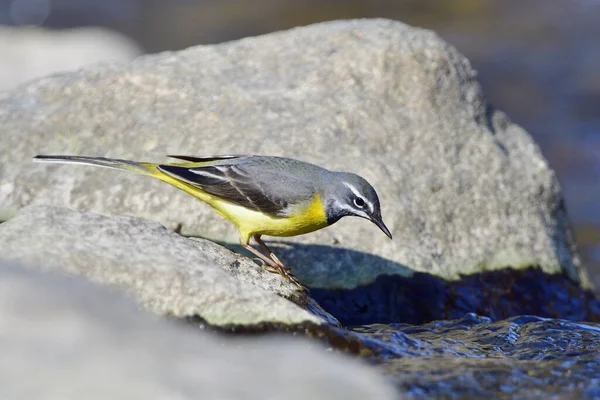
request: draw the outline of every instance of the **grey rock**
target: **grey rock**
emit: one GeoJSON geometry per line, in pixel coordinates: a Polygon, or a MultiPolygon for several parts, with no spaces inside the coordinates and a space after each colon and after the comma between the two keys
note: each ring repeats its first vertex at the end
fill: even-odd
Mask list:
{"type": "Polygon", "coordinates": [[[369,222],[349,217],[322,231],[290,240],[301,245],[324,245],[319,253],[293,253],[287,261],[297,275],[315,287],[352,287],[373,281],[380,272],[408,275],[415,269],[448,279],[489,270],[539,265],[547,273],[564,273],[587,288],[590,283],[575,251],[556,176],[529,135],[500,112],[489,109],[469,61],[434,33],[385,19],[330,22],[233,42],[143,57],[127,65],[114,64],[43,79],[0,96],[0,131],[4,144],[0,160],[0,206],[6,215],[27,204],[48,203],[95,211],[154,218],[169,227],[183,222],[185,232],[237,243],[237,230],[206,206],[160,182],[134,175],[77,166],[31,166],[30,159],[35,153],[90,155],[165,162],[165,154],[199,155],[233,153],[264,154],[290,156],[334,169],[359,173],[373,184],[380,195],[384,219],[395,237],[391,242],[369,222]],[[373,257],[354,257],[354,250],[373,257]]]}
{"type": "Polygon", "coordinates": [[[14,400],[41,399],[284,399],[396,399],[393,386],[375,369],[347,356],[325,351],[320,345],[296,338],[268,337],[257,339],[224,338],[142,312],[131,302],[116,293],[77,279],[42,273],[0,263],[0,367],[0,398],[14,400]]]}
{"type": "MultiPolygon", "coordinates": [[[[39,267],[85,277],[94,282],[116,288],[132,294],[148,309],[155,313],[179,318],[199,316],[212,325],[249,325],[264,322],[291,324],[310,322],[320,324],[326,322],[283,297],[302,302],[305,297],[298,293],[295,286],[278,275],[264,271],[259,265],[212,242],[200,239],[190,240],[170,231],[157,223],[132,217],[111,217],[48,206],[28,206],[15,217],[0,225],[0,258],[28,266],[39,267]]],[[[306,298],[307,308],[319,307],[306,298]]],[[[335,320],[323,312],[330,322],[335,320]]]]}
{"type": "Polygon", "coordinates": [[[0,26],[0,53],[2,60],[2,68],[0,68],[0,91],[12,89],[24,82],[54,73],[75,70],[100,62],[125,62],[130,61],[142,54],[141,48],[129,38],[119,33],[101,28],[81,28],[59,31],[30,26],[0,26]]]}

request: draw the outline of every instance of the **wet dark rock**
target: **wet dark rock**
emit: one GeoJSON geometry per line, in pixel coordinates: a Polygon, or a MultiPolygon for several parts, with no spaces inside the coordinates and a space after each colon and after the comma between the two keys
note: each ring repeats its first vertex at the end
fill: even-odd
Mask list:
{"type": "Polygon", "coordinates": [[[508,269],[477,274],[463,277],[457,281],[446,281],[424,273],[415,273],[412,277],[388,276],[381,276],[373,284],[350,290],[335,290],[313,289],[310,295],[320,303],[323,308],[335,316],[345,326],[363,324],[400,322],[418,324],[434,320],[458,318],[466,313],[471,312],[486,316],[495,321],[523,314],[527,314],[578,321],[600,321],[600,300],[590,291],[582,289],[562,274],[552,275],[545,273],[538,268],[533,267],[528,269],[518,270],[508,269]]]}
{"type": "Polygon", "coordinates": [[[357,356],[374,360],[386,358],[397,354],[393,347],[381,341],[347,329],[330,325],[309,323],[295,324],[286,324],[269,322],[250,325],[236,325],[236,324],[217,326],[208,323],[200,317],[190,317],[185,320],[192,325],[211,332],[238,337],[243,336],[261,336],[267,334],[277,334],[311,338],[332,349],[357,356]]]}

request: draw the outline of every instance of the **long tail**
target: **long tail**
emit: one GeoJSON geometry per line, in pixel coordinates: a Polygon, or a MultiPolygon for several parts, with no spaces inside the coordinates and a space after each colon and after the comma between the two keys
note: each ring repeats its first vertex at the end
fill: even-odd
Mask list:
{"type": "Polygon", "coordinates": [[[60,163],[67,163],[74,164],[91,165],[122,170],[125,170],[138,173],[145,175],[157,177],[159,172],[156,167],[156,164],[117,159],[113,159],[98,157],[75,156],[55,155],[38,155],[33,158],[33,162],[60,163]]]}
{"type": "MultiPolygon", "coordinates": [[[[98,157],[72,156],[57,155],[38,155],[33,158],[33,162],[64,163],[90,165],[128,171],[153,177],[174,186],[183,191],[203,201],[210,203],[211,196],[194,186],[163,172],[158,168],[158,164],[117,159],[113,159],[98,157]]],[[[180,166],[184,164],[176,164],[180,166]]]]}

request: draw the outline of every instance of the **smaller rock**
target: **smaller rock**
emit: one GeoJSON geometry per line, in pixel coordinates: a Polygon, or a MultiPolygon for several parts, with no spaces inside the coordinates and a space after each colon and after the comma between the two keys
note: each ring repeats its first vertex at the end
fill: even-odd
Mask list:
{"type": "MultiPolygon", "coordinates": [[[[0,262],[0,398],[16,400],[33,399],[45,400],[58,399],[245,399],[396,399],[394,388],[375,369],[343,355],[326,352],[316,344],[296,338],[226,339],[143,313],[123,296],[74,277],[68,278],[20,268],[0,262]]],[[[46,209],[46,217],[58,217],[61,210],[46,209]]],[[[61,249],[65,238],[56,230],[56,239],[61,249]]],[[[83,247],[80,241],[72,244],[77,248],[83,247]]],[[[82,215],[81,219],[89,219],[96,216],[82,215]]],[[[121,227],[128,225],[121,220],[121,227]]]]}
{"type": "Polygon", "coordinates": [[[210,324],[217,326],[258,324],[267,322],[289,324],[313,323],[322,324],[327,320],[336,322],[334,318],[322,311],[323,319],[303,309],[285,298],[293,300],[313,310],[321,311],[318,305],[297,290],[296,286],[278,275],[265,271],[250,259],[236,254],[212,242],[201,239],[188,239],[168,230],[158,223],[131,217],[110,217],[89,213],[81,213],[63,208],[44,206],[28,206],[15,217],[0,225],[0,257],[24,265],[47,268],[85,277],[94,282],[123,290],[135,295],[146,308],[160,315],[171,315],[179,318],[200,317],[210,324]]]}
{"type": "Polygon", "coordinates": [[[53,31],[37,27],[26,26],[16,27],[0,26],[0,56],[2,63],[0,70],[0,90],[9,90],[26,81],[60,72],[71,71],[100,62],[126,62],[132,60],[142,54],[142,49],[131,39],[119,33],[102,28],[81,28],[63,31],[53,31]]]}

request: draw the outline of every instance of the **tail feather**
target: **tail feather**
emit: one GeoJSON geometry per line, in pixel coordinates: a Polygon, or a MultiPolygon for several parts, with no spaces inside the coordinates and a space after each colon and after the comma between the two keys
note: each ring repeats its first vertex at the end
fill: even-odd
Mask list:
{"type": "Polygon", "coordinates": [[[140,173],[140,174],[154,176],[157,170],[155,164],[117,159],[112,159],[100,157],[72,156],[57,155],[37,155],[33,158],[33,162],[60,163],[78,164],[87,165],[91,165],[140,173]]]}
{"type": "Polygon", "coordinates": [[[98,157],[75,156],[53,155],[36,155],[33,160],[35,162],[60,163],[65,163],[89,165],[97,166],[133,172],[153,177],[174,186],[179,189],[203,201],[210,203],[210,196],[197,187],[183,181],[163,172],[158,169],[158,164],[117,159],[113,159],[98,157]]]}

